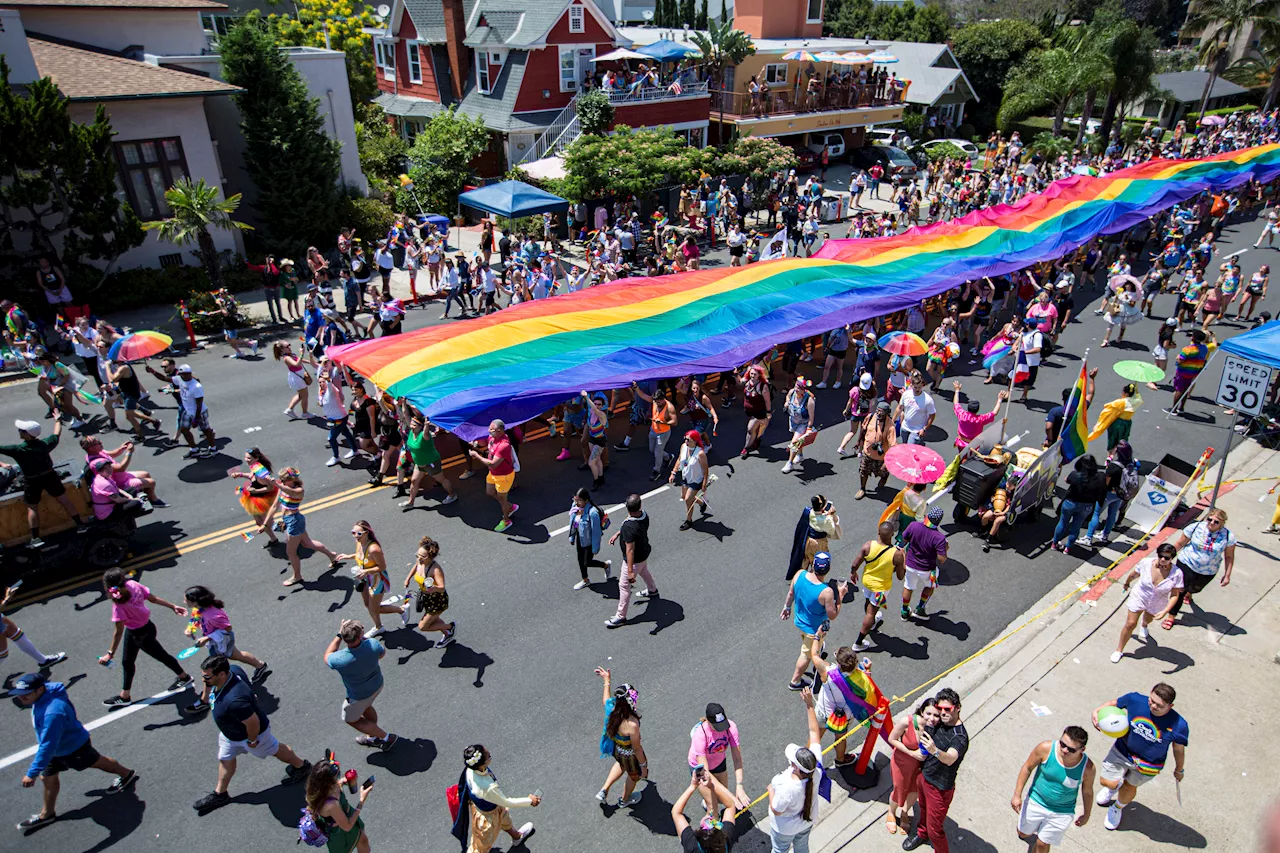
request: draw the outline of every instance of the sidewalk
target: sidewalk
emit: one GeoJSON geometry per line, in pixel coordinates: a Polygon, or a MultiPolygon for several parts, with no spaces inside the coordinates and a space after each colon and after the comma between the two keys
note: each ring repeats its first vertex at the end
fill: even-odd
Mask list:
{"type": "MultiPolygon", "coordinates": [[[[1280,763],[1280,745],[1272,735],[1271,704],[1280,692],[1280,597],[1274,539],[1260,531],[1269,523],[1275,498],[1259,499],[1280,474],[1280,454],[1249,443],[1230,457],[1227,478],[1267,477],[1271,479],[1241,484],[1218,500],[1239,540],[1232,583],[1223,589],[1215,580],[1169,633],[1152,624],[1149,644],[1131,640],[1120,663],[1109,663],[1124,616],[1125,595],[1117,582],[1071,602],[1004,664],[995,668],[978,659],[937,684],[956,688],[963,695],[964,721],[973,741],[960,773],[947,825],[952,850],[962,853],[1028,850],[1015,833],[1016,817],[1009,803],[1019,767],[1035,744],[1056,737],[1066,725],[1078,725],[1090,732],[1088,754],[1099,764],[1111,742],[1090,726],[1090,712],[1101,703],[1131,691],[1145,692],[1162,680],[1178,690],[1175,707],[1187,720],[1191,729],[1181,807],[1177,801],[1171,767],[1142,789],[1115,832],[1102,827],[1105,809],[1096,807],[1086,827],[1071,827],[1058,850],[1137,853],[1191,848],[1218,851],[1257,850],[1262,813],[1278,792],[1267,767],[1280,763]]],[[[889,836],[884,826],[890,776],[886,767],[879,787],[838,804],[815,828],[810,844],[817,853],[858,853],[899,848],[903,835],[889,836]]],[[[1048,604],[1099,569],[1088,565],[1045,598],[1048,604]]]]}

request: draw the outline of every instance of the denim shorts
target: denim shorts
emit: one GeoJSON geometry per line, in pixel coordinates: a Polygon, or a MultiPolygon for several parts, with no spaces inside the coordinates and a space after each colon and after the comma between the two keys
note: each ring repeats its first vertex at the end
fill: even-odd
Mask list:
{"type": "Polygon", "coordinates": [[[306,523],[305,516],[299,512],[283,516],[282,523],[284,532],[289,536],[299,536],[305,534],[306,530],[306,523]]]}

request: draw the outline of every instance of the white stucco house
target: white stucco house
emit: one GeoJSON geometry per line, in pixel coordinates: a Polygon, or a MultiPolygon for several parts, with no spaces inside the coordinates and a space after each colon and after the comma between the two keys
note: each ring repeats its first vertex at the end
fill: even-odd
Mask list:
{"type": "MultiPolygon", "coordinates": [[[[239,112],[229,96],[239,90],[220,80],[219,59],[210,49],[200,14],[225,7],[211,0],[0,0],[0,52],[10,67],[10,84],[17,87],[48,76],[68,100],[71,120],[90,123],[99,104],[107,111],[115,136],[119,193],[144,221],[169,215],[163,194],[179,177],[201,178],[227,195],[242,193],[250,200],[254,191],[243,162],[244,142],[239,129],[239,112]]],[[[342,145],[341,180],[363,194],[368,188],[359,163],[344,57],[342,52],[289,47],[288,54],[319,102],[328,133],[342,145]]],[[[149,232],[143,244],[123,255],[116,264],[121,268],[195,263],[192,255],[149,232]]],[[[213,235],[219,250],[243,252],[240,235],[218,231],[213,235]]],[[[237,216],[253,224],[255,213],[247,204],[237,216]]]]}

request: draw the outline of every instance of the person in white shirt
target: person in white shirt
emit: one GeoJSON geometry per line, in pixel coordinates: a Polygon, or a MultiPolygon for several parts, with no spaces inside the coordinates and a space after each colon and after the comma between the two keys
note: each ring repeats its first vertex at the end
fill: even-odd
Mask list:
{"type": "Polygon", "coordinates": [[[809,853],[809,837],[817,811],[816,799],[820,792],[825,774],[822,764],[821,731],[815,714],[814,697],[807,687],[800,692],[805,703],[808,722],[808,748],[793,743],[786,746],[785,753],[789,767],[772,778],[767,790],[769,798],[769,831],[772,853],[809,853]]]}
{"type": "Polygon", "coordinates": [[[924,434],[933,423],[936,417],[936,407],[932,397],[925,389],[923,375],[916,369],[910,375],[908,388],[904,390],[895,413],[895,419],[900,419],[899,442],[906,444],[925,444],[924,434]]]}
{"type": "Polygon", "coordinates": [[[482,744],[467,746],[463,751],[465,768],[457,784],[460,806],[451,832],[463,845],[467,853],[489,853],[502,831],[506,831],[517,847],[521,845],[536,832],[531,821],[515,829],[510,818],[510,809],[524,807],[538,807],[542,796],[537,792],[526,797],[514,798],[507,797],[500,788],[496,776],[489,767],[491,757],[489,752],[482,744]]]}
{"type": "Polygon", "coordinates": [[[212,456],[216,451],[216,436],[210,425],[208,409],[205,405],[203,387],[199,380],[193,377],[191,365],[183,364],[174,369],[173,359],[163,359],[161,373],[147,365],[146,370],[163,381],[170,382],[179,393],[180,407],[177,431],[186,441],[190,449],[183,459],[212,456]],[[208,446],[202,449],[197,447],[192,431],[193,427],[200,429],[208,446]]]}
{"type": "Polygon", "coordinates": [[[1027,402],[1029,391],[1034,387],[1041,359],[1041,352],[1043,344],[1043,335],[1033,323],[1027,323],[1020,326],[1019,337],[1016,348],[1025,354],[1026,361],[1029,371],[1029,376],[1017,384],[1022,390],[1021,402],[1027,402]]]}
{"type": "Polygon", "coordinates": [[[735,222],[730,225],[726,239],[729,249],[731,266],[742,266],[745,252],[745,245],[747,241],[747,237],[739,228],[738,224],[735,222]]]}
{"type": "Polygon", "coordinates": [[[479,274],[482,284],[484,296],[484,314],[490,314],[498,310],[496,304],[497,278],[488,263],[481,261],[479,274]]]}
{"type": "Polygon", "coordinates": [[[374,257],[382,283],[383,298],[390,298],[390,278],[395,266],[394,258],[385,240],[378,242],[374,257]]]}

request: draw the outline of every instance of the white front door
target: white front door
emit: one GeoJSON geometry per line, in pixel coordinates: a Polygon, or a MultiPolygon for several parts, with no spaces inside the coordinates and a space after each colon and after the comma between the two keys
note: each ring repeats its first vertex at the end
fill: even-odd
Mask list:
{"type": "Polygon", "coordinates": [[[576,78],[580,89],[583,79],[589,74],[593,74],[596,53],[596,49],[594,45],[591,46],[578,48],[576,55],[576,78]]]}

